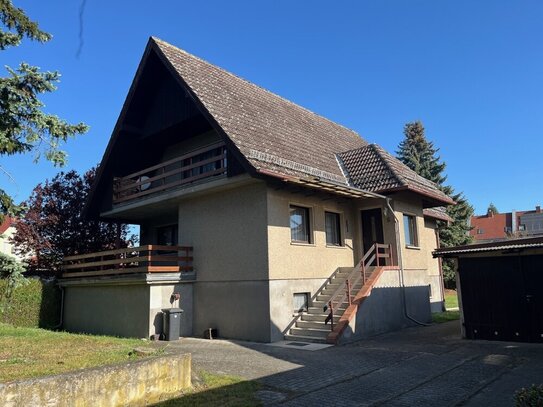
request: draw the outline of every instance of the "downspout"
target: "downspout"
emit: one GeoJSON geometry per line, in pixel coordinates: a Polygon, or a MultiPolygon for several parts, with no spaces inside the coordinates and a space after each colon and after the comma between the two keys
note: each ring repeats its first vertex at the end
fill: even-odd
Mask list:
{"type": "Polygon", "coordinates": [[[407,307],[404,279],[403,260],[400,240],[399,221],[395,214],[395,213],[390,204],[392,198],[386,197],[385,200],[388,209],[391,213],[394,218],[396,239],[396,249],[398,258],[398,262],[400,281],[400,285],[402,297],[404,316],[408,319],[417,324],[423,326],[428,326],[432,325],[419,321],[408,314],[407,307]]]}

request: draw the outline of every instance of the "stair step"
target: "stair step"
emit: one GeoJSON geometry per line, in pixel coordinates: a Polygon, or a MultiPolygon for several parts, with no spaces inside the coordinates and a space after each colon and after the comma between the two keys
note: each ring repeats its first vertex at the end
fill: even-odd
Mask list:
{"type": "Polygon", "coordinates": [[[329,327],[326,329],[304,328],[297,328],[295,327],[290,329],[290,334],[293,335],[305,336],[321,338],[326,338],[331,331],[329,327]]]}
{"type": "MultiPolygon", "coordinates": [[[[309,307],[309,311],[308,314],[321,314],[325,311],[323,311],[323,307],[309,307]]],[[[345,312],[346,308],[346,306],[341,306],[340,308],[336,308],[334,312],[337,315],[341,315],[345,312]]]]}
{"type": "Polygon", "coordinates": [[[326,324],[324,323],[324,319],[321,321],[306,321],[300,320],[296,322],[296,327],[299,328],[305,328],[303,329],[310,328],[315,329],[326,330],[330,331],[331,330],[330,323],[326,324]]]}
{"type": "MultiPolygon", "coordinates": [[[[329,315],[325,313],[322,313],[318,314],[303,314],[301,318],[301,321],[317,321],[324,322],[324,321],[328,316],[329,315]]],[[[340,316],[335,314],[334,319],[335,322],[339,321],[340,316]]]]}
{"type": "Polygon", "coordinates": [[[284,336],[285,340],[294,341],[304,342],[317,343],[326,343],[326,339],[324,338],[313,337],[309,336],[297,335],[292,335],[288,334],[284,336]]]}

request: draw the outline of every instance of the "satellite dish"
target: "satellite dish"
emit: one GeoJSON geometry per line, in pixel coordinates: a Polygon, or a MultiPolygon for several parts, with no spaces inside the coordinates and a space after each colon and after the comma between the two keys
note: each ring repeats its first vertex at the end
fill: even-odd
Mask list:
{"type": "MultiPolygon", "coordinates": [[[[146,182],[139,185],[140,190],[143,191],[144,191],[150,188],[151,184],[150,182],[146,182]]],[[[144,182],[150,178],[147,176],[142,176],[137,179],[137,183],[144,182]]]]}

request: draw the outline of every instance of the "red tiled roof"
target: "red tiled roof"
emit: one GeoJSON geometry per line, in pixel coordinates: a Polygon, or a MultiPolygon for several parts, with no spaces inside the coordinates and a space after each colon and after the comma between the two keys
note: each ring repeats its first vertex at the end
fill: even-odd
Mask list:
{"type": "Polygon", "coordinates": [[[16,220],[7,216],[3,219],[5,220],[0,224],[0,234],[3,234],[14,222],[16,220]]]}

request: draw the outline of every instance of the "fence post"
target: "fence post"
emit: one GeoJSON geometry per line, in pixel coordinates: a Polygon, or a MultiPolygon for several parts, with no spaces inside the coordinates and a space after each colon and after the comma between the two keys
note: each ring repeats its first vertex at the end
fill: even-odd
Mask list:
{"type": "Polygon", "coordinates": [[[346,291],[348,300],[348,304],[351,305],[352,301],[351,300],[351,285],[349,279],[347,279],[346,282],[346,291]]]}

